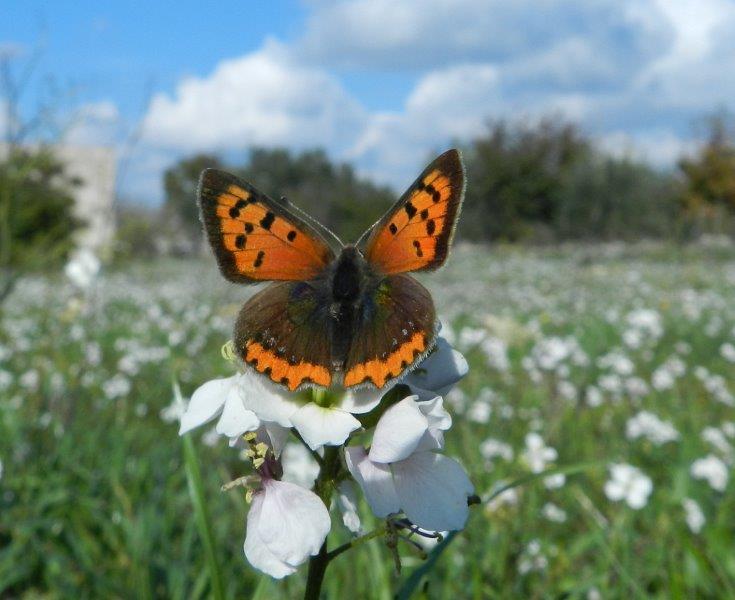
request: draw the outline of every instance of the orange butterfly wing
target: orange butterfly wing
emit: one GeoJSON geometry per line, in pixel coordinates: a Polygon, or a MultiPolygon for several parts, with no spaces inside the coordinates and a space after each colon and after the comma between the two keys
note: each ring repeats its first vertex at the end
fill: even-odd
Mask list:
{"type": "Polygon", "coordinates": [[[433,161],[384,217],[366,233],[365,258],[382,273],[387,275],[415,271],[432,270],[441,266],[446,260],[464,195],[465,183],[464,168],[459,152],[453,149],[446,152],[433,161]]]}
{"type": "Polygon", "coordinates": [[[214,250],[221,271],[228,280],[240,283],[249,283],[267,280],[304,281],[313,279],[321,273],[334,258],[334,253],[322,237],[310,224],[293,212],[286,201],[276,202],[246,182],[228,173],[214,169],[207,169],[201,175],[198,194],[201,216],[209,242],[214,250]]]}

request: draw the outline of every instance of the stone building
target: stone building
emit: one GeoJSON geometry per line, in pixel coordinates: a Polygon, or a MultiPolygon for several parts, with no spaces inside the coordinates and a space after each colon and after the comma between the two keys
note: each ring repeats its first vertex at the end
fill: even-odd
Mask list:
{"type": "MultiPolygon", "coordinates": [[[[99,256],[104,256],[111,248],[115,231],[115,215],[114,208],[116,173],[116,159],[115,150],[109,147],[95,146],[56,145],[51,148],[60,161],[66,165],[66,174],[80,180],[81,184],[72,191],[75,201],[75,213],[88,224],[78,232],[78,247],[89,249],[99,256]]],[[[0,159],[7,154],[8,148],[7,144],[0,144],[0,159]]]]}

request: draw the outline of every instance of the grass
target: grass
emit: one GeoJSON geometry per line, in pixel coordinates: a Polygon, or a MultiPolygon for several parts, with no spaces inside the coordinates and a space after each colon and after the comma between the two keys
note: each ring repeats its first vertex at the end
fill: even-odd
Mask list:
{"type": "MultiPolygon", "coordinates": [[[[470,374],[446,400],[456,422],[447,436],[447,453],[462,460],[484,501],[473,509],[467,528],[447,546],[420,587],[432,598],[488,598],[565,596],[570,598],[735,597],[735,486],[729,480],[723,492],[692,476],[693,461],[713,453],[732,469],[735,411],[729,398],[735,368],[722,346],[735,341],[735,251],[729,248],[577,247],[532,250],[460,248],[448,268],[423,280],[431,287],[448,335],[470,360],[470,374]],[[489,501],[502,484],[531,475],[525,439],[534,430],[557,455],[544,466],[587,465],[551,489],[538,477],[489,501]],[[640,511],[605,496],[609,463],[633,464],[652,480],[654,490],[640,511]],[[627,421],[644,409],[674,427],[678,439],[657,445],[650,435],[631,440],[626,434],[627,421]],[[707,521],[697,534],[688,527],[682,502],[686,497],[697,501],[707,521]],[[685,366],[669,387],[655,389],[656,370],[670,368],[672,356],[685,366]],[[483,457],[481,449],[488,437],[508,446],[505,456],[483,457]],[[717,428],[725,444],[714,445],[702,431],[717,428]]],[[[244,473],[244,464],[223,440],[212,444],[210,432],[194,433],[191,446],[177,437],[177,425],[164,419],[174,377],[188,396],[200,382],[231,372],[220,353],[240,304],[251,290],[224,284],[210,260],[129,266],[106,274],[86,296],[73,291],[59,276],[24,282],[4,306],[0,338],[0,595],[11,597],[83,597],[193,598],[222,597],[293,598],[304,592],[305,570],[278,583],[248,567],[242,552],[247,505],[241,492],[220,493],[220,485],[244,473]],[[207,511],[211,541],[200,534],[207,511]],[[189,484],[204,501],[193,504],[189,484]],[[222,574],[221,585],[211,579],[213,569],[222,574]],[[199,462],[200,479],[192,472],[193,461],[199,462]]],[[[408,555],[401,576],[393,573],[391,556],[378,540],[341,555],[328,567],[324,597],[391,598],[422,561],[408,555]]],[[[350,539],[335,513],[331,547],[350,539]]],[[[364,529],[377,524],[363,505],[364,529]]]]}

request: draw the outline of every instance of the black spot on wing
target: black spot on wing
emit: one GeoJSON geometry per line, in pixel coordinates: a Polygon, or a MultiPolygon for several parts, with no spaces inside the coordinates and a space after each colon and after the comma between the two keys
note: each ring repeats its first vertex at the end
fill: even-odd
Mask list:
{"type": "Polygon", "coordinates": [[[269,210],[265,215],[260,222],[261,227],[266,230],[269,230],[273,223],[275,219],[275,214],[269,210]]]}
{"type": "Polygon", "coordinates": [[[254,262],[254,267],[257,268],[261,266],[265,255],[265,252],[261,250],[262,251],[259,251],[254,262]]]}
{"type": "Polygon", "coordinates": [[[407,214],[409,219],[413,218],[417,212],[417,210],[411,202],[410,201],[405,204],[404,209],[407,214]]]}

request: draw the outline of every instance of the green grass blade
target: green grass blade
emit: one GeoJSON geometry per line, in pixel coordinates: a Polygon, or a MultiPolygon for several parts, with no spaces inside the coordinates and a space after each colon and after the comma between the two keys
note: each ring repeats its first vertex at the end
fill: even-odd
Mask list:
{"type": "Polygon", "coordinates": [[[211,523],[204,494],[200,468],[198,460],[191,436],[187,434],[182,437],[185,467],[189,492],[194,509],[196,523],[201,537],[205,552],[212,590],[212,596],[217,600],[224,600],[225,596],[221,571],[215,550],[214,537],[212,532],[211,523]]]}

